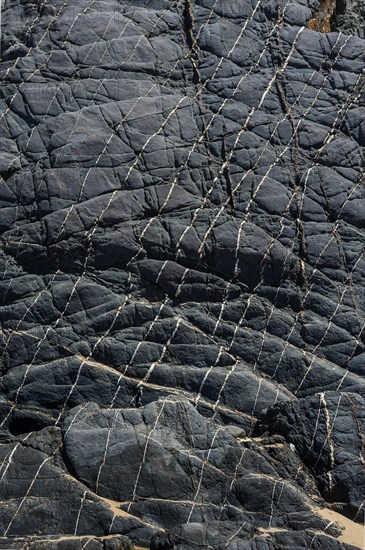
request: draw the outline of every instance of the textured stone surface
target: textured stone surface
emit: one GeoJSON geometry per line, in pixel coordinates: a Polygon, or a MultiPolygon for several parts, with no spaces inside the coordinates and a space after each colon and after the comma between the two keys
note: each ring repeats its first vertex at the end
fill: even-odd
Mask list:
{"type": "Polygon", "coordinates": [[[364,444],[365,422],[364,399],[355,394],[338,392],[323,392],[312,397],[308,397],[289,404],[276,405],[260,415],[271,432],[283,434],[295,447],[315,477],[320,491],[327,501],[337,503],[337,507],[351,517],[355,517],[362,504],[365,492],[364,465],[364,444]]]}
{"type": "Polygon", "coordinates": [[[248,1],[228,0],[75,0],[37,1],[6,0],[3,8],[0,107],[0,317],[1,394],[0,399],[0,547],[127,549],[130,544],[156,549],[350,548],[340,528],[318,515],[315,507],[329,506],[360,524],[364,521],[365,271],[365,80],[364,7],[362,1],[320,2],[313,0],[248,1]]]}
{"type": "Polygon", "coordinates": [[[361,0],[339,0],[337,3],[337,13],[335,19],[336,27],[342,31],[356,34],[365,39],[365,3],[361,0]]]}

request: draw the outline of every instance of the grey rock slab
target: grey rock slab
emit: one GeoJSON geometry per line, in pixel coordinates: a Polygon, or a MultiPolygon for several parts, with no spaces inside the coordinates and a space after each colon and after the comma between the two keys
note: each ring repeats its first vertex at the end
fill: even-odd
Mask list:
{"type": "Polygon", "coordinates": [[[309,0],[251,2],[199,0],[69,0],[25,2],[6,0],[2,10],[0,117],[0,538],[0,546],[116,548],[130,544],[119,536],[128,536],[137,546],[165,548],[348,548],[349,540],[339,536],[342,528],[320,518],[314,508],[328,506],[361,524],[364,486],[363,435],[365,293],[364,70],[365,63],[363,2],[356,0],[325,3],[309,0]],[[329,17],[321,23],[332,32],[314,31],[311,19],[329,17]]]}

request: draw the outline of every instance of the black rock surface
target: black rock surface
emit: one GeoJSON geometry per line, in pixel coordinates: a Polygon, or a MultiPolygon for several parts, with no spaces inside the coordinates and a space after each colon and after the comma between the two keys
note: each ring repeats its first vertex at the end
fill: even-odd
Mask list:
{"type": "Polygon", "coordinates": [[[275,405],[266,412],[262,412],[262,418],[270,432],[285,435],[286,440],[294,445],[303,461],[308,467],[316,481],[321,493],[328,502],[335,503],[340,510],[350,517],[355,517],[362,508],[365,493],[364,464],[365,405],[364,399],[355,394],[339,392],[325,392],[289,403],[275,405]]]}
{"type": "Polygon", "coordinates": [[[1,32],[0,149],[0,548],[119,550],[132,548],[241,550],[361,548],[365,501],[365,99],[365,18],[363,0],[33,0],[4,0],[1,32]]]}

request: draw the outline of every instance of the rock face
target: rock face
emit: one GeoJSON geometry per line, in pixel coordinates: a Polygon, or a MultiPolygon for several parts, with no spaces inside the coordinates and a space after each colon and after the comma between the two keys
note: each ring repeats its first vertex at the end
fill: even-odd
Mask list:
{"type": "Polygon", "coordinates": [[[315,478],[321,493],[328,502],[332,502],[350,517],[356,517],[362,506],[365,492],[364,461],[365,406],[364,399],[355,394],[338,392],[325,392],[285,404],[277,404],[261,415],[267,426],[263,425],[265,429],[269,428],[269,432],[283,434],[295,447],[315,478]]]}
{"type": "Polygon", "coordinates": [[[336,27],[341,31],[356,34],[361,38],[365,38],[365,3],[361,0],[337,0],[335,20],[336,27]]]}
{"type": "Polygon", "coordinates": [[[289,548],[334,549],[360,547],[363,539],[347,536],[364,522],[365,494],[364,442],[365,352],[365,78],[364,5],[360,0],[333,1],[291,0],[240,1],[234,0],[34,0],[6,0],[2,14],[0,162],[0,359],[0,548],[117,550],[149,547],[153,550],[203,548],[239,550],[289,548]],[[344,517],[341,525],[324,519],[318,509],[329,506],[344,517]]]}

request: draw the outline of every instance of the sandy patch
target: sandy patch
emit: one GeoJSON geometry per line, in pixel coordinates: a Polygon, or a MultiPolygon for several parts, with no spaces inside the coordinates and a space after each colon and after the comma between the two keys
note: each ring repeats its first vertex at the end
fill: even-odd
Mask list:
{"type": "Polygon", "coordinates": [[[316,513],[326,520],[338,523],[343,530],[342,535],[337,539],[343,542],[352,545],[362,550],[365,550],[365,527],[353,521],[339,513],[334,511],[327,508],[317,509],[316,513]]]}

